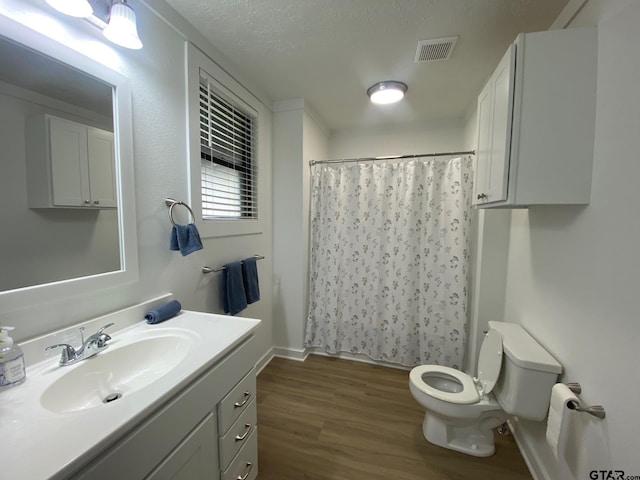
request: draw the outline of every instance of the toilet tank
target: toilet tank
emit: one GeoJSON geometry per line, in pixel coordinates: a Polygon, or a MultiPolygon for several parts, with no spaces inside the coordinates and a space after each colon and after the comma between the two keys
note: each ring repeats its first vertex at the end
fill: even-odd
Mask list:
{"type": "Polygon", "coordinates": [[[556,383],[558,375],[562,372],[562,366],[525,330],[518,324],[489,321],[489,327],[500,332],[503,338],[503,349],[504,353],[499,378],[493,390],[497,400],[505,412],[520,418],[537,421],[543,420],[546,416],[548,411],[552,386],[556,383]]]}

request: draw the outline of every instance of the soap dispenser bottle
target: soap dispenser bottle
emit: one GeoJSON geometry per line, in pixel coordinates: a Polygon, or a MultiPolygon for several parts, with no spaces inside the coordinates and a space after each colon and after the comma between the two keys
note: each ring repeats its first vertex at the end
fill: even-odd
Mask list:
{"type": "Polygon", "coordinates": [[[23,351],[18,345],[14,344],[13,339],[7,334],[14,327],[6,327],[0,327],[0,391],[20,384],[26,380],[26,374],[23,351]]]}

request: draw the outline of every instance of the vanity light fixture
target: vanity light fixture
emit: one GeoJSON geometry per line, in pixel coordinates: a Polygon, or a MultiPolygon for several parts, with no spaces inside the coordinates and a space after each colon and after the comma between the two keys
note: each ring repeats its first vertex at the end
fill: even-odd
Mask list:
{"type": "Polygon", "coordinates": [[[371,102],[378,104],[389,104],[398,102],[403,98],[408,89],[407,85],[405,83],[397,81],[383,81],[372,86],[367,90],[367,94],[369,97],[371,102]]]}
{"type": "Polygon", "coordinates": [[[93,9],[87,0],[46,0],[46,3],[56,10],[64,14],[75,17],[84,18],[91,16],[93,13],[93,9]]]}
{"type": "Polygon", "coordinates": [[[45,0],[47,4],[60,12],[71,16],[84,18],[93,25],[102,30],[104,37],[113,43],[128,49],[141,49],[143,45],[138,35],[135,13],[125,0],[45,0]]]}
{"type": "Polygon", "coordinates": [[[126,4],[126,0],[112,4],[108,26],[103,31],[103,35],[111,42],[126,48],[133,49],[141,49],[143,45],[137,33],[136,16],[132,8],[126,4]]]}

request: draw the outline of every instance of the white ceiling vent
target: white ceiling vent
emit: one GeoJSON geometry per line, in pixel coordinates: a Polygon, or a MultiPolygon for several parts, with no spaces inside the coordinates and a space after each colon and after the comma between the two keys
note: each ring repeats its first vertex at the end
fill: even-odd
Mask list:
{"type": "Polygon", "coordinates": [[[449,58],[455,46],[458,36],[450,37],[419,41],[414,59],[414,63],[430,62],[435,61],[442,61],[449,58]]]}

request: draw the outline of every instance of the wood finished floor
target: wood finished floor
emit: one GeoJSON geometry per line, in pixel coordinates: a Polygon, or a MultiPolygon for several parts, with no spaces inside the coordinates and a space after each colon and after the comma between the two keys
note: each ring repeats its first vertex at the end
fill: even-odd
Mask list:
{"type": "Polygon", "coordinates": [[[305,362],[274,358],[260,374],[257,381],[258,405],[259,480],[389,480],[452,480],[456,479],[531,480],[531,476],[512,437],[496,436],[496,455],[486,458],[477,458],[432,445],[422,437],[421,426],[424,412],[409,393],[407,371],[311,354],[305,362]]]}

